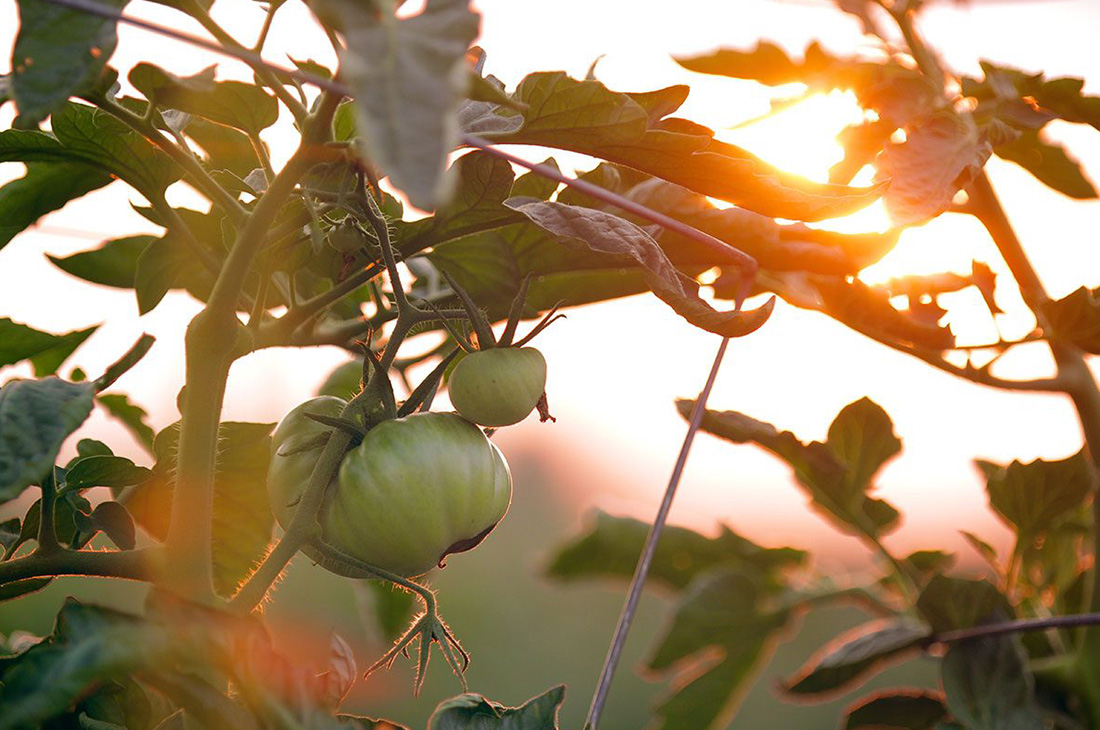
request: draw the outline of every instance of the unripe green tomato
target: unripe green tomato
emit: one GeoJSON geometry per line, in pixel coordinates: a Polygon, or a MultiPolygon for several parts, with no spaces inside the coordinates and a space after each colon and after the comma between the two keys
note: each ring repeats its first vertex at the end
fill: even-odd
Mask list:
{"type": "Polygon", "coordinates": [[[447,555],[468,550],[478,545],[505,515],[511,499],[511,477],[506,460],[479,428],[456,414],[428,412],[383,422],[369,431],[361,444],[349,451],[339,469],[339,484],[322,519],[323,536],[329,544],[359,560],[404,576],[417,576],[440,564],[447,555]]]}
{"type": "Polygon", "coordinates": [[[547,371],[546,360],[537,349],[530,347],[519,348],[507,347],[487,349],[469,354],[458,363],[447,382],[451,401],[457,412],[470,421],[489,427],[507,426],[520,422],[532,412],[545,389],[547,371]]]}
{"type": "MultiPolygon", "coordinates": [[[[306,401],[291,410],[279,423],[272,436],[272,452],[268,473],[268,487],[270,503],[276,520],[286,530],[296,510],[298,502],[308,483],[313,469],[321,453],[323,445],[304,451],[297,450],[332,430],[332,426],[327,426],[306,417],[306,413],[335,417],[339,417],[347,401],[331,396],[323,396],[306,401]]],[[[336,476],[331,487],[335,487],[336,476]]]]}

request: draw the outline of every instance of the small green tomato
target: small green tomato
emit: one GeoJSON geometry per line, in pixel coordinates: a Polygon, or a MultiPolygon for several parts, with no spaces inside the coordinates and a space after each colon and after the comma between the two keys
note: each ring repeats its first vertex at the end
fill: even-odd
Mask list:
{"type": "Polygon", "coordinates": [[[472,353],[461,360],[452,373],[448,385],[451,400],[457,412],[470,421],[488,427],[508,426],[520,422],[534,410],[545,389],[547,370],[545,358],[537,349],[530,347],[503,347],[483,350],[472,353]]]}

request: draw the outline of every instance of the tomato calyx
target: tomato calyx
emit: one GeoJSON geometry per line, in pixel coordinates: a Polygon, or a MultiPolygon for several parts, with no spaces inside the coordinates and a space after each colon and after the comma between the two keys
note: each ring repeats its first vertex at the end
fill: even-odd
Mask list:
{"type": "Polygon", "coordinates": [[[441,555],[437,564],[438,568],[442,569],[446,567],[445,560],[450,555],[468,551],[478,546],[495,528],[499,522],[496,522],[486,528],[481,532],[469,538],[457,541],[448,547],[441,555]]]}

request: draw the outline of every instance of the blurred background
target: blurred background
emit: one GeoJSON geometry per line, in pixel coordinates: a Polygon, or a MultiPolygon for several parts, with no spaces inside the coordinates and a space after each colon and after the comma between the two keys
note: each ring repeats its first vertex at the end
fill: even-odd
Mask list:
{"type": "MultiPolygon", "coordinates": [[[[516,490],[510,515],[478,551],[458,556],[434,578],[444,615],[474,657],[469,687],[505,704],[517,704],[557,683],[569,685],[562,726],[579,728],[618,613],[623,585],[555,585],[540,575],[554,549],[580,532],[594,509],[651,520],[686,428],[672,401],[698,393],[719,341],[691,327],[653,297],[636,297],[574,310],[538,339],[551,367],[547,389],[556,424],[531,419],[494,437],[512,462],[516,490]]],[[[1002,547],[1008,535],[990,514],[973,458],[998,461],[1063,458],[1081,449],[1080,431],[1069,403],[1057,397],[996,391],[955,379],[869,341],[824,317],[782,304],[759,334],[733,341],[712,396],[711,408],[738,410],[809,439],[821,439],[839,409],[866,395],[888,410],[906,450],[884,470],[877,493],[900,509],[906,521],[886,542],[898,552],[930,547],[958,552],[964,569],[977,563],[956,531],[965,528],[1002,547]]],[[[822,181],[843,153],[834,136],[860,114],[853,97],[844,93],[811,96],[769,115],[774,100],[799,96],[799,86],[775,88],[688,73],[670,58],[727,46],[746,49],[766,38],[796,56],[814,39],[841,56],[871,49],[858,21],[824,0],[682,0],[673,6],[647,0],[561,0],[552,4],[505,0],[480,0],[486,69],[512,87],[531,70],[564,70],[580,78],[597,59],[596,76],[614,90],[639,91],[687,82],[693,91],[678,115],[697,121],[785,169],[822,181]]],[[[96,287],[65,275],[46,259],[96,247],[105,239],[156,230],[129,207],[141,196],[117,182],[47,217],[0,251],[0,315],[54,333],[105,323],[68,363],[96,375],[145,331],[158,337],[151,354],[114,386],[145,408],[157,430],[178,419],[175,398],[182,383],[183,330],[200,305],[174,291],[153,311],[139,318],[133,293],[96,287]]],[[[869,556],[855,540],[833,531],[808,510],[786,467],[762,452],[699,436],[670,521],[713,535],[721,523],[762,544],[810,549],[819,567],[843,580],[867,570],[869,556]]],[[[1100,23],[1100,6],[1090,0],[929,2],[921,28],[954,71],[979,75],[979,58],[1037,73],[1085,77],[1085,93],[1099,94],[1100,56],[1091,52],[1100,23]]],[[[994,157],[989,164],[991,178],[1052,297],[1100,284],[1099,201],[1074,202],[1042,186],[1021,169],[994,157]]],[[[298,559],[266,609],[275,632],[287,650],[322,661],[333,629],[350,641],[364,667],[384,650],[348,583],[298,559]]],[[[264,350],[235,363],[223,419],[272,422],[310,395],[347,354],[334,349],[264,350]]],[[[973,219],[949,214],[905,233],[897,250],[862,275],[870,284],[902,273],[969,272],[972,258],[1005,270],[990,241],[973,219]]],[[[831,726],[836,707],[776,705],[774,683],[838,630],[861,617],[854,608],[813,613],[763,674],[731,728],[778,721],[791,728],[831,726]]],[[[411,672],[404,662],[358,686],[344,707],[421,727],[437,701],[459,692],[458,682],[437,665],[418,701],[410,697],[411,672]]],[[[642,727],[661,685],[633,674],[665,621],[668,603],[656,592],[645,599],[608,707],[607,727],[642,727]]],[[[141,589],[68,579],[20,601],[0,604],[0,633],[19,628],[45,634],[65,594],[127,606],[141,601],[141,589]]],[[[141,59],[187,76],[217,61],[221,78],[250,78],[245,66],[124,25],[112,64],[123,73],[141,59]]],[[[963,345],[1025,335],[1035,323],[1011,286],[1001,286],[996,297],[1005,313],[994,323],[974,290],[954,295],[947,318],[963,345]]],[[[292,1],[277,16],[266,55],[274,62],[310,58],[332,66],[331,51],[303,5],[292,1]]],[[[1100,179],[1100,136],[1054,121],[1047,132],[1070,149],[1093,180],[1100,179]]],[[[258,30],[264,13],[251,0],[217,0],[213,16],[248,41],[258,30]]],[[[1003,377],[1040,377],[1053,371],[1041,345],[1020,347],[997,365],[1003,377]]],[[[97,412],[79,435],[99,439],[142,464],[149,460],[126,432],[97,412]]],[[[126,12],[199,34],[198,26],[161,5],[134,0],[126,12]]],[[[826,226],[847,231],[883,230],[889,226],[881,204],[826,226]]],[[[15,0],[0,0],[0,44],[5,60],[17,28],[15,0]]],[[[263,133],[277,162],[291,153],[288,119],[263,133]]],[[[178,183],[169,200],[198,208],[201,199],[178,183]]],[[[593,163],[584,157],[555,154],[565,169],[585,170],[593,163]]],[[[0,183],[21,176],[21,165],[1,164],[0,183]]],[[[31,375],[27,367],[0,370],[0,380],[31,375]]],[[[544,149],[516,148],[528,160],[545,159],[544,149]]],[[[911,682],[932,681],[917,663],[911,682]]],[[[11,124],[9,105],[0,110],[0,129],[11,124]]],[[[877,681],[896,684],[899,677],[888,672],[877,681]]]]}

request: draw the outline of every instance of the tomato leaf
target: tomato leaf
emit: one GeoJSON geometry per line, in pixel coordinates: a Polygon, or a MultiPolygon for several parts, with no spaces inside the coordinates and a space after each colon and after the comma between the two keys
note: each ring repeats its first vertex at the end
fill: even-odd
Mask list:
{"type": "Polygon", "coordinates": [[[99,394],[96,401],[114,418],[120,421],[123,425],[146,450],[151,454],[155,434],[146,422],[147,414],[144,409],[130,401],[126,394],[99,394]]]}
{"type": "Polygon", "coordinates": [[[843,730],[928,730],[937,727],[937,723],[946,718],[947,714],[941,693],[926,691],[902,691],[888,690],[866,698],[856,705],[848,709],[843,730]]]}
{"type": "Polygon", "coordinates": [[[1007,619],[1014,614],[1006,598],[990,582],[941,575],[932,578],[922,591],[916,606],[918,612],[930,625],[936,633],[968,628],[990,620],[1007,619]]]}
{"type": "MultiPolygon", "coordinates": [[[[0,186],[0,250],[9,243],[16,235],[34,224],[43,216],[62,207],[69,202],[110,183],[114,178],[105,171],[83,164],[68,162],[29,162],[24,176],[0,186]]],[[[4,140],[5,132],[0,132],[0,156],[6,151],[4,140]]]]}
{"type": "Polygon", "coordinates": [[[184,134],[198,145],[206,154],[205,162],[213,171],[226,170],[243,179],[257,167],[259,163],[254,148],[246,135],[236,129],[212,122],[200,117],[192,117],[183,130],[184,134]]]}
{"type": "Polygon", "coordinates": [[[986,488],[991,506],[1016,531],[1020,544],[1030,544],[1041,534],[1057,526],[1059,522],[1083,505],[1091,492],[1094,476],[1085,454],[1081,451],[1065,460],[1047,461],[1039,459],[1025,464],[1017,461],[1003,466],[980,460],[976,462],[986,479],[986,488]]]}
{"type": "Polygon", "coordinates": [[[906,654],[913,653],[930,634],[928,626],[906,621],[897,621],[882,625],[868,624],[838,637],[823,649],[800,670],[797,676],[783,683],[787,692],[798,695],[813,695],[848,690],[865,680],[869,675],[882,669],[885,663],[897,660],[906,654]]]}
{"type": "MultiPolygon", "coordinates": [[[[811,497],[812,505],[845,531],[879,536],[895,528],[899,513],[887,502],[869,496],[875,476],[884,464],[900,452],[902,443],[893,432],[893,424],[884,410],[867,397],[845,407],[831,424],[826,442],[803,443],[793,434],[734,411],[705,411],[701,429],[735,443],[755,443],[787,462],[794,471],[797,482],[811,497]]],[[[677,406],[681,414],[687,419],[694,401],[678,400],[677,406]]]]}
{"type": "Polygon", "coordinates": [[[129,289],[134,287],[138,259],[141,254],[157,237],[147,235],[138,235],[106,241],[99,248],[74,254],[67,257],[46,256],[52,263],[68,273],[79,278],[93,283],[116,288],[129,289]]]}
{"type": "Polygon", "coordinates": [[[136,529],[132,518],[125,506],[117,502],[108,501],[100,504],[94,509],[90,516],[93,529],[104,532],[116,546],[123,550],[133,550],[136,544],[136,529]]]}
{"type": "MultiPolygon", "coordinates": [[[[682,590],[700,573],[718,566],[737,567],[746,572],[758,573],[764,583],[779,585],[784,571],[804,563],[807,552],[790,548],[767,548],[758,545],[723,526],[718,537],[710,538],[685,528],[670,525],[663,532],[650,568],[650,578],[682,590]]],[[[606,576],[627,579],[632,576],[651,525],[632,518],[615,517],[598,511],[594,523],[587,533],[559,550],[545,572],[550,576],[562,580],[586,579],[606,576]]]]}
{"type": "Polygon", "coordinates": [[[76,459],[68,465],[64,480],[65,488],[69,490],[80,490],[95,487],[121,488],[139,484],[151,477],[152,473],[149,469],[135,465],[130,459],[112,455],[93,455],[76,459]]]}
{"type": "Polygon", "coordinates": [[[952,645],[944,656],[941,665],[941,674],[947,707],[955,718],[969,730],[1041,730],[1049,726],[1035,702],[1034,683],[1018,638],[1014,636],[999,636],[974,639],[952,645]]]}
{"type": "Polygon", "coordinates": [[[1045,141],[1041,137],[1038,130],[1025,130],[1015,139],[996,147],[994,151],[1000,157],[1016,163],[1030,172],[1041,182],[1049,187],[1075,199],[1093,199],[1097,197],[1097,192],[1093,184],[1085,175],[1077,161],[1069,156],[1063,146],[1045,141]]]}
{"type": "Polygon", "coordinates": [[[368,158],[378,163],[397,188],[405,192],[413,204],[429,211],[447,199],[449,190],[444,174],[447,157],[457,143],[458,121],[455,113],[466,90],[466,52],[478,33],[480,16],[469,8],[467,0],[430,0],[419,14],[397,19],[387,5],[378,19],[375,9],[350,0],[328,0],[325,7],[340,18],[347,47],[341,53],[341,72],[355,92],[356,123],[368,158]]]}
{"type": "Polygon", "coordinates": [[[95,389],[92,383],[71,383],[52,376],[41,380],[10,380],[0,390],[0,503],[14,499],[28,486],[35,484],[51,471],[63,443],[90,415],[94,402],[95,389]]]}
{"type": "Polygon", "coordinates": [[[878,170],[877,179],[890,181],[885,197],[887,210],[896,225],[906,225],[924,222],[948,209],[955,194],[967,185],[980,172],[995,146],[1011,140],[1014,135],[1008,127],[999,123],[978,130],[972,121],[949,111],[941,111],[907,128],[907,138],[903,143],[889,143],[876,163],[878,170]]]}
{"type": "Polygon", "coordinates": [[[718,312],[697,295],[697,284],[676,269],[653,238],[637,225],[609,213],[560,203],[536,201],[523,203],[513,202],[510,206],[566,244],[614,256],[625,263],[640,265],[643,269],[650,289],[676,312],[696,326],[726,337],[739,337],[755,331],[768,319],[774,306],[773,298],[757,309],[748,311],[718,312]]]}
{"type": "Polygon", "coordinates": [[[237,81],[214,81],[215,66],[190,77],[179,77],[151,64],[139,62],[130,72],[128,78],[131,84],[155,105],[185,112],[255,135],[276,122],[279,114],[278,102],[260,86],[237,81]]]}
{"type": "Polygon", "coordinates": [[[662,719],[662,727],[672,730],[711,728],[719,717],[728,717],[743,694],[742,688],[753,677],[755,669],[770,655],[775,635],[789,621],[790,611],[770,609],[763,604],[765,592],[757,581],[737,569],[717,568],[699,575],[683,594],[667,632],[646,664],[651,670],[666,672],[675,668],[679,681],[674,681],[675,692],[661,702],[655,711],[662,719]]]}
{"type": "MultiPolygon", "coordinates": [[[[19,110],[18,125],[25,127],[35,126],[62,106],[69,97],[94,86],[117,44],[116,20],[36,0],[18,0],[20,23],[12,54],[12,95],[19,110]]],[[[106,0],[109,7],[121,10],[129,0],[106,0]]]]}
{"type": "MultiPolygon", "coordinates": [[[[1100,130],[1100,97],[1082,95],[1084,79],[1069,77],[1047,79],[1041,74],[1030,74],[1011,68],[981,61],[984,77],[981,81],[963,78],[963,92],[982,101],[1023,101],[1030,110],[1044,112],[1070,122],[1088,124],[1100,130]]],[[[1048,117],[1033,126],[1042,126],[1048,117]]]]}
{"type": "Polygon", "coordinates": [[[82,330],[56,335],[36,330],[7,318],[0,318],[0,367],[17,363],[23,360],[29,360],[33,366],[35,374],[40,377],[53,374],[83,342],[98,329],[98,325],[82,330]]]}
{"type": "Polygon", "coordinates": [[[1070,342],[1089,353],[1100,354],[1100,302],[1097,297],[1097,290],[1091,290],[1085,287],[1081,287],[1061,299],[1047,302],[1043,308],[1053,331],[1049,334],[1054,338],[1070,342]]]}
{"type": "MultiPolygon", "coordinates": [[[[612,92],[596,80],[577,81],[560,72],[530,74],[518,86],[513,97],[528,106],[521,128],[511,131],[481,132],[495,142],[542,145],[578,152],[623,165],[770,216],[804,220],[816,220],[851,213],[869,204],[881,194],[881,188],[858,189],[817,183],[781,171],[740,148],[714,139],[712,130],[676,119],[654,120],[650,112],[672,110],[677,96],[670,94],[649,111],[628,94],[612,92]]],[[[497,109],[497,117],[505,121],[517,118],[514,111],[497,109]]]]}
{"type": "Polygon", "coordinates": [[[428,730],[558,730],[558,713],[564,698],[565,686],[557,686],[515,708],[506,707],[477,694],[467,693],[441,702],[428,720],[428,730]]]}
{"type": "MultiPolygon", "coordinates": [[[[214,487],[213,550],[215,587],[221,595],[230,595],[262,558],[270,542],[274,520],[270,510],[266,484],[268,462],[270,458],[270,434],[275,424],[225,422],[220,425],[217,463],[214,487]]],[[[178,421],[157,434],[154,446],[156,461],[151,479],[135,488],[126,504],[139,524],[157,539],[163,540],[167,534],[180,427],[178,421]]]]}

